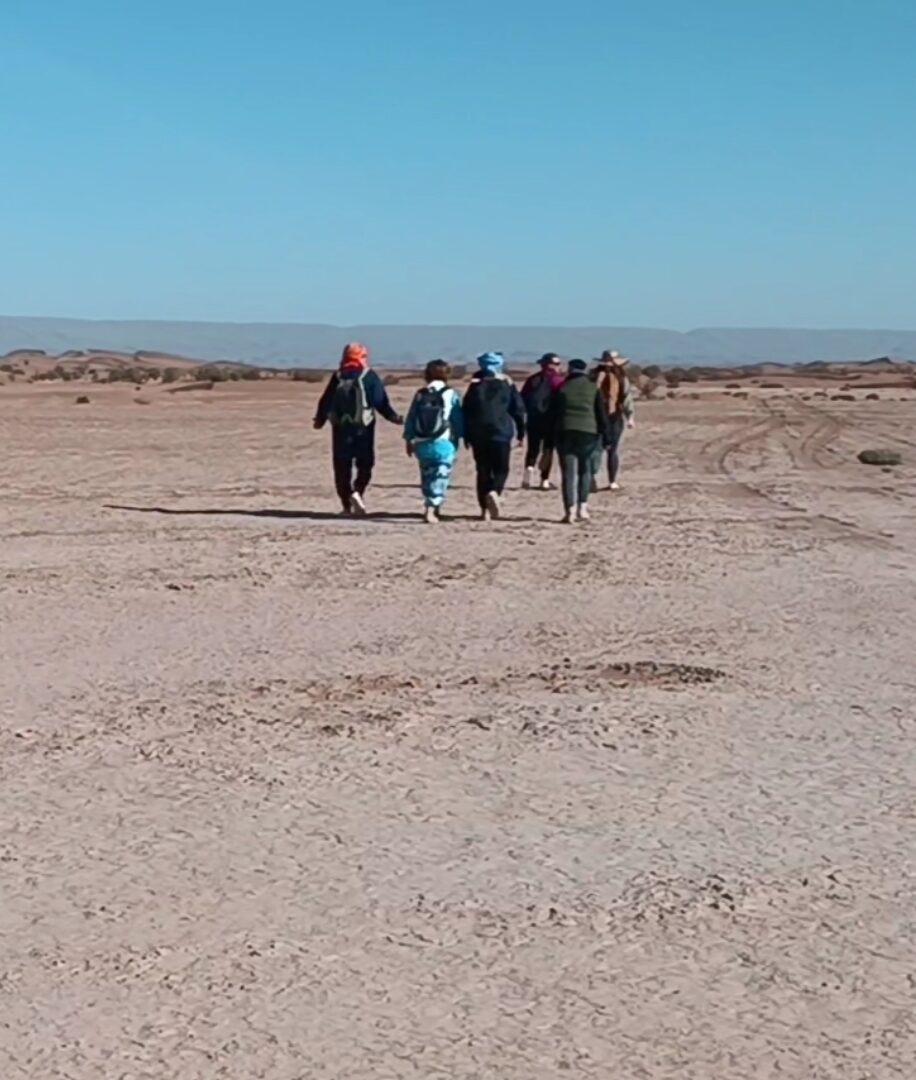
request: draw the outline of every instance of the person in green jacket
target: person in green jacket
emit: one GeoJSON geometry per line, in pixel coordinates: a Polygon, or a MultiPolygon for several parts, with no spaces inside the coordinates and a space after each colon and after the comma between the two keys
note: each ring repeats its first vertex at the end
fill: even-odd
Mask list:
{"type": "Polygon", "coordinates": [[[564,523],[589,520],[588,498],[591,488],[596,450],[608,444],[611,434],[607,407],[595,383],[587,377],[587,363],[579,358],[569,361],[567,379],[556,393],[553,408],[553,424],[556,444],[561,464],[564,523]]]}

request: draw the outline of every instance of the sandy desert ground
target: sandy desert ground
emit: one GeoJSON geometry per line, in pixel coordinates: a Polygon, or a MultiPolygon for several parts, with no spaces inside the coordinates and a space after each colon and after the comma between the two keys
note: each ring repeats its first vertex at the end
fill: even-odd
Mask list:
{"type": "Polygon", "coordinates": [[[625,448],[625,489],[599,498],[591,527],[562,528],[557,495],[512,492],[505,522],[476,522],[468,460],[462,461],[445,526],[420,525],[414,469],[388,426],[367,522],[336,519],[324,434],[311,431],[312,386],[230,385],[135,405],[129,388],[92,388],[90,406],[75,407],[72,387],[4,387],[0,399],[0,767],[0,1077],[21,1080],[527,1080],[571,1076],[618,1080],[876,1080],[913,1076],[916,1053],[916,573],[916,401],[803,401],[799,394],[753,392],[746,401],[715,394],[644,404],[625,448]],[[889,473],[857,464],[854,454],[867,445],[901,449],[905,464],[889,473]]]}

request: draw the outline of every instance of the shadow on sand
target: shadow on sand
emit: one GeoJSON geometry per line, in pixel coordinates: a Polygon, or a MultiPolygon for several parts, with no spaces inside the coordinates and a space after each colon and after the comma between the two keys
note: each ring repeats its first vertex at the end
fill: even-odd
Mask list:
{"type": "MultiPolygon", "coordinates": [[[[375,523],[422,522],[422,514],[384,511],[370,512],[364,517],[359,518],[345,516],[333,511],[323,511],[268,509],[255,510],[224,508],[204,508],[184,509],[155,506],[143,506],[112,504],[103,504],[104,509],[134,513],[155,514],[173,516],[236,516],[265,519],[316,521],[334,521],[342,523],[375,523]]],[[[445,513],[442,523],[457,522],[480,522],[478,514],[455,514],[445,513]]],[[[529,516],[503,516],[503,522],[513,524],[532,523],[537,520],[529,516]]]]}
{"type": "Polygon", "coordinates": [[[423,519],[419,513],[372,512],[361,518],[352,518],[333,511],[288,510],[280,509],[263,509],[255,510],[224,508],[205,508],[183,509],[154,506],[141,506],[110,504],[104,504],[104,509],[137,513],[144,513],[177,516],[239,516],[266,519],[353,522],[375,522],[379,523],[417,521],[423,519]]]}

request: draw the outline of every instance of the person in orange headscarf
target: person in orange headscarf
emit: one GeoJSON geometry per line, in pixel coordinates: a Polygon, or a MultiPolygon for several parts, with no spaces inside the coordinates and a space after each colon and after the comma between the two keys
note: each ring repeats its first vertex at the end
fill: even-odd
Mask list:
{"type": "Polygon", "coordinates": [[[332,429],[332,458],[336,489],[344,515],[364,516],[366,512],[364,497],[370,483],[375,460],[375,418],[377,412],[391,423],[401,425],[403,421],[390,402],[382,380],[369,366],[369,352],[363,344],[348,343],[343,351],[338,371],[332,375],[319,401],[313,427],[320,429],[330,422],[332,429]]]}

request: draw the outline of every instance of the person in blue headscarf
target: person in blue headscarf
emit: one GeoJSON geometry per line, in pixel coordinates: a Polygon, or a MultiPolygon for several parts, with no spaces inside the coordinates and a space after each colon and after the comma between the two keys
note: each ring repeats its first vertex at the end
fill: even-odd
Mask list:
{"type": "Polygon", "coordinates": [[[489,352],[478,357],[478,371],[472,380],[463,402],[465,441],[473,452],[477,473],[477,493],[482,520],[497,519],[501,511],[500,501],[510,472],[511,447],[514,437],[520,446],[524,443],[526,428],[526,410],[519,391],[504,371],[504,359],[501,353],[489,352]]]}

